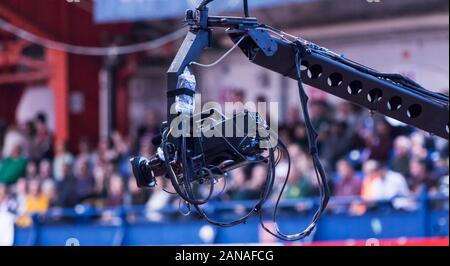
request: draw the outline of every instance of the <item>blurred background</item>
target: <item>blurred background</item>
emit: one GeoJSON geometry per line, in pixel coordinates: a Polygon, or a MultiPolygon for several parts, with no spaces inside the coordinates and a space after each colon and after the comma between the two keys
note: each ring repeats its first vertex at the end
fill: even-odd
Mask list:
{"type": "MultiPolygon", "coordinates": [[[[163,191],[172,189],[167,181],[160,179],[158,188],[150,191],[137,188],[128,163],[129,158],[136,155],[149,156],[156,151],[150,141],[166,116],[166,72],[187,31],[181,29],[185,10],[197,6],[199,0],[1,0],[0,5],[0,245],[168,245],[191,244],[283,244],[261,230],[256,217],[243,225],[224,229],[210,226],[195,214],[185,217],[186,208],[176,197],[163,191]]],[[[333,197],[327,212],[312,235],[298,245],[448,245],[448,223],[449,167],[448,142],[336,98],[309,86],[311,116],[320,136],[320,152],[332,185],[333,197]]],[[[358,62],[383,72],[397,72],[414,79],[428,89],[447,94],[449,90],[449,2],[445,0],[292,0],[286,1],[250,0],[251,14],[264,23],[317,43],[358,62]]],[[[307,225],[317,205],[318,189],[307,152],[306,131],[302,120],[296,82],[253,65],[239,51],[235,51],[220,64],[212,68],[195,70],[203,101],[279,102],[280,137],[287,143],[294,163],[280,213],[280,228],[292,234],[307,225]]],[[[226,187],[205,209],[216,219],[234,219],[250,208],[258,196],[266,175],[264,166],[252,166],[232,172],[227,179],[226,187]]],[[[224,33],[216,30],[212,48],[202,55],[201,62],[212,62],[233,45],[224,33]]],[[[211,9],[214,14],[241,15],[241,1],[214,2],[211,9]]],[[[277,168],[278,181],[274,193],[278,192],[287,169],[286,157],[277,168]]]]}

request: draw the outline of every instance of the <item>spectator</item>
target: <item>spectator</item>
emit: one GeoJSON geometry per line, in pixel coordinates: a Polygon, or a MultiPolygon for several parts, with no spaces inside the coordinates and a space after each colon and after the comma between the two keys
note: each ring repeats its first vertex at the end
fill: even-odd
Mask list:
{"type": "Polygon", "coordinates": [[[90,174],[89,163],[86,161],[82,161],[78,167],[78,172],[75,177],[74,188],[74,193],[77,200],[77,203],[81,203],[86,200],[94,196],[95,192],[94,187],[95,189],[95,180],[91,173],[90,174]]]}
{"type": "Polygon", "coordinates": [[[379,161],[384,161],[388,160],[390,152],[392,148],[392,140],[391,133],[392,129],[390,125],[386,120],[382,119],[383,120],[376,121],[374,133],[365,137],[366,143],[366,150],[369,159],[379,161]]]}
{"type": "Polygon", "coordinates": [[[263,165],[258,165],[253,168],[252,173],[252,177],[246,182],[244,190],[244,194],[242,195],[242,199],[245,200],[253,200],[259,198],[262,189],[264,185],[267,178],[267,166],[263,165]]]}
{"type": "Polygon", "coordinates": [[[448,197],[449,195],[449,175],[445,175],[447,176],[444,176],[439,179],[439,183],[438,190],[440,194],[448,197]]]}
{"type": "Polygon", "coordinates": [[[97,198],[103,199],[107,197],[108,191],[108,184],[109,176],[113,175],[114,173],[113,171],[105,169],[108,167],[98,165],[94,170],[94,176],[95,182],[94,193],[97,198]]]}
{"type": "Polygon", "coordinates": [[[310,180],[310,177],[306,176],[300,171],[300,167],[294,163],[291,167],[289,175],[288,184],[287,184],[284,197],[287,199],[296,199],[309,198],[315,196],[316,194],[315,188],[310,180]]]}
{"type": "Polygon", "coordinates": [[[326,139],[330,124],[330,119],[329,115],[331,112],[330,113],[330,108],[331,108],[327,102],[323,100],[319,100],[315,101],[311,101],[309,108],[310,115],[312,123],[318,134],[319,149],[321,149],[322,143],[325,139],[326,139]]]}
{"type": "Polygon", "coordinates": [[[321,150],[322,158],[331,165],[334,166],[338,160],[348,154],[353,147],[353,143],[355,139],[354,129],[349,127],[345,121],[336,122],[338,121],[330,123],[330,128],[328,133],[328,137],[323,141],[323,146],[321,150]]]}
{"type": "Polygon", "coordinates": [[[74,160],[73,155],[69,152],[68,151],[65,143],[63,142],[59,142],[56,146],[55,152],[55,156],[53,164],[53,175],[56,181],[62,181],[63,175],[63,167],[66,165],[70,165],[72,164],[74,160]]]}
{"type": "Polygon", "coordinates": [[[49,180],[53,180],[52,169],[51,161],[46,159],[44,159],[40,161],[39,166],[39,177],[42,181],[49,180]]]}
{"type": "Polygon", "coordinates": [[[119,132],[115,132],[113,135],[112,139],[114,144],[114,146],[117,152],[117,156],[116,167],[119,174],[124,177],[128,177],[131,176],[131,169],[129,161],[130,156],[131,157],[130,153],[128,140],[122,136],[119,132]]]}
{"type": "MultiPolygon", "coordinates": [[[[8,186],[0,184],[0,217],[2,213],[3,214],[7,213],[14,214],[16,210],[17,206],[10,196],[9,190],[8,186]]],[[[1,229],[0,232],[2,232],[1,229]]],[[[1,247],[1,243],[0,245],[1,247]]]]}
{"type": "Polygon", "coordinates": [[[14,242],[14,221],[15,217],[14,212],[14,205],[11,200],[8,193],[8,188],[4,185],[0,184],[0,242],[0,246],[12,246],[14,242]]]}
{"type": "Polygon", "coordinates": [[[411,151],[412,143],[410,139],[405,136],[400,136],[395,139],[394,144],[394,153],[390,163],[391,167],[392,170],[398,172],[407,177],[409,176],[409,172],[411,155],[411,151]]]}
{"type": "Polygon", "coordinates": [[[427,151],[425,143],[426,141],[424,134],[421,132],[414,132],[410,137],[412,145],[411,149],[412,157],[421,159],[425,159],[428,155],[428,151],[427,151]]]}
{"type": "Polygon", "coordinates": [[[0,184],[0,212],[6,210],[7,208],[8,199],[7,186],[5,185],[0,184]]]}
{"type": "Polygon", "coordinates": [[[253,200],[259,198],[261,190],[265,182],[267,175],[267,167],[263,165],[257,165],[250,169],[250,178],[245,171],[247,169],[238,169],[233,172],[233,188],[230,192],[231,199],[236,200],[253,200]]]}
{"type": "Polygon", "coordinates": [[[301,120],[300,118],[300,114],[301,112],[298,107],[291,107],[286,111],[288,112],[286,120],[286,126],[292,128],[301,120]]]}
{"type": "Polygon", "coordinates": [[[77,181],[72,171],[72,165],[67,163],[63,164],[61,181],[56,184],[59,194],[58,199],[58,206],[67,208],[75,206],[78,202],[78,197],[76,193],[76,183],[77,181]]]}
{"type": "Polygon", "coordinates": [[[307,132],[306,127],[304,123],[299,123],[295,125],[293,132],[293,138],[298,145],[302,148],[302,150],[306,152],[307,151],[309,147],[308,142],[307,132]]]}
{"type": "Polygon", "coordinates": [[[337,105],[336,109],[335,121],[344,121],[348,124],[349,128],[352,128],[354,132],[358,132],[360,130],[364,127],[364,121],[366,117],[366,115],[364,115],[364,109],[359,106],[349,102],[345,101],[340,101],[337,105]]]}
{"type": "Polygon", "coordinates": [[[363,166],[363,171],[364,177],[361,190],[361,197],[366,200],[370,200],[376,197],[375,196],[373,189],[374,185],[379,177],[376,173],[377,168],[379,163],[373,160],[368,160],[370,161],[365,162],[363,166]]]}
{"type": "Polygon", "coordinates": [[[5,137],[3,143],[3,147],[2,156],[6,158],[11,156],[11,155],[16,147],[18,145],[23,148],[25,146],[26,140],[23,134],[22,134],[17,126],[10,126],[5,135],[5,137]]]}
{"type": "Polygon", "coordinates": [[[131,205],[138,206],[143,205],[147,202],[149,198],[151,193],[150,190],[140,189],[137,185],[136,180],[135,182],[134,178],[130,178],[128,184],[128,186],[131,198],[130,200],[131,205]]]}
{"type": "Polygon", "coordinates": [[[248,179],[248,177],[245,172],[243,168],[239,168],[234,170],[230,173],[231,177],[231,181],[227,189],[227,194],[229,199],[234,200],[238,200],[245,199],[246,197],[245,185],[248,179]]]}
{"type": "Polygon", "coordinates": [[[108,137],[103,137],[105,138],[100,139],[96,152],[94,154],[94,165],[98,165],[108,163],[114,162],[117,158],[118,155],[116,150],[114,148],[113,144],[112,139],[108,137]]]}
{"type": "Polygon", "coordinates": [[[56,190],[56,186],[55,182],[51,179],[47,179],[42,182],[42,193],[44,197],[48,199],[48,204],[49,208],[53,207],[57,207],[59,205],[57,192],[56,190]]]}
{"type": "Polygon", "coordinates": [[[436,159],[431,163],[430,168],[432,168],[432,172],[434,176],[438,177],[447,176],[449,175],[449,161],[448,151],[447,154],[440,152],[440,157],[436,159]]]}
{"type": "Polygon", "coordinates": [[[422,186],[428,191],[433,192],[437,192],[437,185],[438,181],[437,178],[433,177],[430,172],[429,162],[425,159],[418,159],[416,158],[412,160],[411,159],[409,173],[410,171],[410,185],[411,189],[415,194],[419,194],[421,192],[422,186]]]}
{"type": "Polygon", "coordinates": [[[39,213],[44,213],[48,210],[49,206],[50,199],[42,192],[42,186],[39,179],[33,179],[28,181],[28,191],[27,195],[25,199],[25,204],[24,215],[18,218],[17,225],[21,227],[27,227],[31,226],[32,222],[31,215],[39,213]]]}
{"type": "Polygon", "coordinates": [[[118,207],[122,205],[123,205],[124,193],[125,193],[123,181],[121,177],[116,175],[109,180],[108,195],[108,197],[106,201],[106,207],[118,207]]]}
{"type": "Polygon", "coordinates": [[[335,189],[335,196],[343,196],[341,197],[350,196],[359,196],[361,192],[361,188],[362,184],[360,177],[357,176],[355,170],[349,161],[345,160],[340,160],[337,164],[338,180],[335,189]]]}
{"type": "Polygon", "coordinates": [[[26,168],[26,173],[25,177],[28,179],[38,178],[38,176],[39,176],[36,162],[32,161],[28,161],[26,168]]]}
{"type": "Polygon", "coordinates": [[[22,155],[21,145],[17,144],[12,147],[12,150],[10,156],[0,161],[0,184],[4,184],[8,185],[16,183],[19,178],[25,177],[26,172],[27,160],[22,155]]]}
{"type": "Polygon", "coordinates": [[[14,195],[14,201],[16,202],[17,206],[17,210],[18,214],[24,214],[26,209],[26,202],[28,191],[28,183],[27,179],[23,178],[17,181],[17,182],[14,186],[14,192],[13,197],[14,195]]]}
{"type": "Polygon", "coordinates": [[[42,159],[51,159],[53,156],[53,135],[47,125],[47,116],[43,113],[39,113],[34,121],[34,125],[36,130],[36,133],[34,137],[31,142],[30,153],[31,159],[36,161],[40,161],[42,159]]]}
{"type": "Polygon", "coordinates": [[[43,213],[48,209],[49,205],[49,197],[43,193],[42,189],[42,185],[40,181],[37,179],[33,179],[28,182],[28,193],[26,199],[26,213],[30,214],[37,213],[43,213]]]}
{"type": "MultiPolygon", "coordinates": [[[[159,125],[160,125],[157,112],[153,111],[149,111],[146,117],[145,123],[141,125],[138,129],[136,139],[133,146],[133,154],[144,154],[147,152],[141,148],[143,146],[150,145],[154,137],[160,133],[159,125]]],[[[151,153],[150,149],[148,152],[151,153]]]]}
{"type": "Polygon", "coordinates": [[[281,125],[278,130],[278,137],[283,140],[283,142],[287,145],[291,144],[293,139],[291,135],[290,128],[286,126],[282,125],[281,125]]]}
{"type": "Polygon", "coordinates": [[[170,204],[173,200],[173,196],[162,189],[164,189],[168,191],[171,190],[169,183],[169,181],[164,178],[159,181],[160,188],[154,191],[146,204],[146,212],[147,212],[146,216],[148,220],[153,221],[161,221],[164,217],[160,211],[170,204]]]}
{"type": "Polygon", "coordinates": [[[387,167],[381,163],[374,161],[369,161],[365,166],[366,178],[363,184],[363,190],[362,195],[368,200],[391,200],[396,197],[406,196],[410,196],[410,191],[408,187],[407,183],[404,177],[400,174],[387,169],[387,167]]]}
{"type": "Polygon", "coordinates": [[[315,128],[319,133],[320,136],[320,132],[325,132],[328,128],[330,120],[328,115],[329,113],[330,107],[326,101],[322,100],[318,100],[314,101],[311,101],[309,108],[310,116],[312,121],[315,128]]]}
{"type": "Polygon", "coordinates": [[[78,144],[78,148],[79,152],[75,159],[74,165],[76,166],[81,164],[83,162],[88,162],[89,168],[91,170],[93,170],[95,162],[94,154],[91,150],[91,146],[88,140],[86,139],[82,139],[78,144]]]}

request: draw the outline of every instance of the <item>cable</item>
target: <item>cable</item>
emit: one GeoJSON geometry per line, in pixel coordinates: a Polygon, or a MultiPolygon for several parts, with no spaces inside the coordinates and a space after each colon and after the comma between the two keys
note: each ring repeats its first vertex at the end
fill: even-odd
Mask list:
{"type": "MultiPolygon", "coordinates": [[[[181,190],[173,170],[169,162],[169,156],[167,148],[168,146],[167,139],[169,130],[165,130],[162,136],[163,149],[164,155],[166,159],[165,163],[168,170],[169,176],[175,189],[182,199],[193,206],[201,217],[211,224],[221,227],[231,227],[246,222],[250,216],[259,211],[260,211],[263,205],[266,201],[272,190],[274,182],[274,163],[274,150],[270,149],[268,170],[268,174],[262,195],[262,196],[254,208],[245,215],[240,218],[230,222],[221,222],[211,219],[200,206],[200,202],[194,199],[192,188],[190,185],[192,181],[190,177],[190,172],[186,169],[192,169],[192,161],[188,162],[186,154],[187,153],[186,144],[186,139],[182,136],[182,146],[181,148],[182,152],[183,178],[184,192],[181,190]]],[[[214,175],[210,169],[204,167],[202,170],[206,171],[212,179],[214,175]]],[[[210,199],[209,195],[205,201],[210,199]]],[[[202,152],[203,154],[203,148],[201,145],[202,152]]],[[[213,184],[212,180],[210,184],[213,184]]]]}
{"type": "Polygon", "coordinates": [[[192,62],[188,65],[195,65],[206,68],[214,67],[215,66],[225,59],[232,51],[236,49],[239,45],[247,36],[248,35],[244,35],[235,43],[233,47],[232,47],[223,55],[218,59],[212,63],[210,64],[203,64],[196,62],[192,62]]]}
{"type": "Polygon", "coordinates": [[[260,25],[260,26],[255,29],[257,29],[266,30],[264,31],[270,32],[280,37],[284,40],[290,42],[294,41],[298,39],[299,38],[290,34],[274,28],[270,26],[263,24],[260,25]],[[292,38],[292,40],[287,39],[285,36],[292,38]]]}
{"type": "MultiPolygon", "coordinates": [[[[183,134],[181,138],[182,142],[181,150],[183,170],[183,176],[184,180],[183,184],[188,196],[188,202],[193,205],[202,205],[207,203],[212,197],[214,190],[214,183],[211,179],[210,184],[210,188],[208,196],[204,199],[200,200],[195,199],[192,188],[191,184],[193,181],[191,178],[191,173],[189,170],[191,169],[192,163],[188,164],[187,155],[186,136],[183,134]]],[[[212,179],[212,172],[208,169],[208,174],[210,174],[212,179]]],[[[206,168],[201,169],[204,170],[208,168],[206,168]]]]}
{"type": "Polygon", "coordinates": [[[303,46],[299,42],[295,43],[297,48],[296,57],[296,70],[300,99],[306,126],[309,145],[309,149],[313,162],[315,172],[319,186],[320,198],[321,199],[318,210],[316,211],[310,224],[305,230],[299,233],[290,235],[282,233],[278,225],[277,220],[278,209],[281,198],[287,184],[291,169],[291,160],[286,145],[279,139],[279,144],[286,153],[288,158],[288,171],[275,205],[273,215],[273,221],[275,225],[276,232],[274,232],[265,226],[264,221],[263,212],[260,213],[260,223],[263,229],[270,234],[280,239],[287,241],[297,241],[303,239],[311,234],[314,230],[319,219],[325,210],[330,198],[330,192],[327,178],[325,172],[318,156],[317,139],[318,135],[314,128],[309,114],[308,105],[308,97],[304,89],[301,74],[301,63],[303,46]]]}
{"type": "Polygon", "coordinates": [[[201,2],[201,3],[197,8],[198,10],[202,10],[202,9],[206,8],[206,6],[210,3],[214,1],[215,0],[203,0],[203,2],[201,2]]]}
{"type": "MultiPolygon", "coordinates": [[[[289,167],[283,187],[279,195],[275,206],[274,215],[274,222],[277,222],[278,207],[283,193],[285,189],[289,175],[291,166],[291,162],[287,148],[280,140],[278,145],[274,148],[269,148],[268,164],[267,169],[267,177],[258,202],[247,214],[238,219],[228,222],[217,221],[210,218],[200,206],[208,202],[211,198],[214,185],[212,179],[215,175],[208,167],[203,167],[201,170],[207,172],[211,179],[210,193],[206,199],[200,200],[196,200],[191,184],[194,181],[191,176],[195,175],[192,169],[194,169],[192,159],[188,160],[188,152],[187,148],[186,137],[182,135],[181,144],[181,153],[183,173],[183,188],[179,184],[170,162],[170,157],[168,151],[168,145],[167,138],[170,130],[166,129],[162,136],[162,142],[164,155],[168,174],[176,191],[189,207],[192,205],[199,215],[209,223],[221,227],[230,227],[244,223],[254,214],[260,212],[260,222],[264,230],[281,239],[289,241],[301,239],[309,235],[315,227],[328,202],[329,192],[326,178],[324,172],[317,155],[316,141],[317,134],[310,133],[315,132],[311,125],[309,132],[311,151],[321,193],[322,202],[312,221],[311,225],[303,232],[295,235],[284,235],[279,229],[277,224],[276,228],[277,232],[275,233],[269,230],[265,225],[263,219],[263,207],[270,196],[275,182],[275,168],[280,159],[280,153],[275,160],[275,150],[281,149],[287,153],[289,163],[289,167]]],[[[302,106],[307,106],[307,98],[305,98],[304,90],[301,89],[302,106]]],[[[305,114],[307,124],[311,124],[307,108],[305,114]]],[[[200,146],[202,154],[204,153],[202,144],[200,146]]],[[[299,62],[298,69],[300,74],[300,61],[299,62]]],[[[238,150],[234,151],[243,156],[238,150]]]]}
{"type": "Polygon", "coordinates": [[[168,194],[171,195],[177,195],[177,193],[173,192],[171,192],[163,188],[162,187],[162,191],[163,191],[168,194]]]}
{"type": "MultiPolygon", "coordinates": [[[[205,202],[194,200],[190,198],[188,193],[183,191],[182,190],[179,183],[177,179],[178,179],[172,166],[171,167],[170,156],[168,149],[169,144],[167,138],[170,131],[170,130],[166,129],[162,135],[162,147],[164,155],[165,160],[164,161],[165,166],[167,170],[167,173],[175,190],[183,200],[190,204],[194,205],[194,203],[204,204],[205,202]]],[[[186,172],[185,168],[187,167],[187,163],[183,165],[183,176],[186,180],[185,172],[186,172]]],[[[213,190],[214,185],[211,181],[211,187],[210,191],[213,190]]],[[[209,199],[212,196],[208,196],[209,199]]]]}
{"type": "Polygon", "coordinates": [[[91,47],[74,45],[47,39],[36,35],[13,25],[0,18],[0,29],[1,29],[29,42],[51,49],[79,55],[92,56],[101,56],[122,55],[135,53],[158,48],[166,44],[174,41],[183,37],[186,32],[185,27],[174,32],[151,41],[131,45],[123,46],[101,47],[91,47]]]}
{"type": "Polygon", "coordinates": [[[270,149],[270,154],[271,159],[269,161],[267,178],[265,183],[263,192],[261,198],[252,210],[242,217],[238,219],[228,223],[220,222],[213,220],[205,214],[203,210],[198,206],[194,204],[194,207],[200,215],[204,219],[211,224],[221,227],[231,227],[240,224],[245,223],[249,217],[258,212],[261,211],[262,207],[267,200],[269,195],[272,190],[274,182],[274,154],[273,149],[270,149]]]}

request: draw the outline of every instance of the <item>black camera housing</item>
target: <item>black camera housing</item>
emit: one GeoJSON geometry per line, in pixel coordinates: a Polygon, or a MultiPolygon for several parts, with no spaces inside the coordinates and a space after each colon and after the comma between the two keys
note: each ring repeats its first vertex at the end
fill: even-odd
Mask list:
{"type": "MultiPolygon", "coordinates": [[[[211,174],[221,176],[227,172],[250,163],[263,161],[266,159],[262,155],[270,144],[270,136],[273,136],[264,119],[257,113],[245,111],[232,117],[233,118],[227,119],[222,115],[220,120],[212,120],[211,116],[216,110],[210,110],[197,116],[191,117],[191,121],[194,126],[186,140],[191,149],[187,150],[188,159],[192,162],[193,170],[195,177],[194,181],[201,183],[212,178],[211,174]],[[202,171],[207,167],[210,171],[202,171]]],[[[159,152],[149,159],[142,157],[135,157],[130,160],[137,183],[138,187],[143,188],[154,188],[156,185],[156,178],[160,176],[166,176],[167,172],[162,151],[162,147],[159,147],[159,152]]],[[[176,158],[175,163],[175,173],[179,177],[180,185],[183,181],[182,178],[182,168],[180,155],[183,151],[180,147],[172,149],[170,156],[176,158]]]]}

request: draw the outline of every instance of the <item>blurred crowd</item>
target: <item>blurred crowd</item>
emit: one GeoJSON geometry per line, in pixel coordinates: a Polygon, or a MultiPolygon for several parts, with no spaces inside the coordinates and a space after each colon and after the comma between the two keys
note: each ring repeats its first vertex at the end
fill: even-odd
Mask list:
{"type": "MultiPolygon", "coordinates": [[[[152,138],[158,134],[161,121],[156,113],[152,112],[147,115],[146,121],[131,138],[116,133],[93,144],[87,139],[80,140],[76,149],[70,150],[65,143],[56,143],[44,114],[38,114],[35,119],[24,125],[9,125],[0,130],[0,211],[10,209],[19,217],[16,222],[20,226],[31,225],[30,213],[44,213],[50,208],[73,208],[80,205],[87,205],[100,208],[111,208],[123,206],[147,206],[147,210],[158,210],[170,204],[178,204],[177,196],[165,192],[174,190],[165,178],[159,178],[159,188],[154,190],[138,190],[129,165],[129,158],[135,155],[150,157],[156,149],[152,144],[152,138]]],[[[381,116],[372,114],[344,101],[334,104],[318,100],[310,104],[311,117],[319,135],[319,150],[330,180],[333,197],[357,197],[369,201],[390,200],[396,197],[416,196],[424,192],[431,194],[448,196],[449,170],[448,142],[407,126],[392,122],[381,116]]],[[[287,145],[292,161],[288,184],[283,197],[292,200],[318,197],[318,185],[309,156],[306,130],[298,109],[292,109],[279,129],[279,136],[287,145]]],[[[249,200],[258,198],[267,174],[266,165],[257,165],[236,169],[228,175],[225,190],[218,197],[218,201],[249,200]]],[[[276,168],[277,180],[274,194],[279,191],[289,165],[285,155],[276,168]]],[[[160,219],[157,213],[152,213],[148,219],[160,219]]],[[[357,207],[356,212],[365,212],[357,207]]]]}

